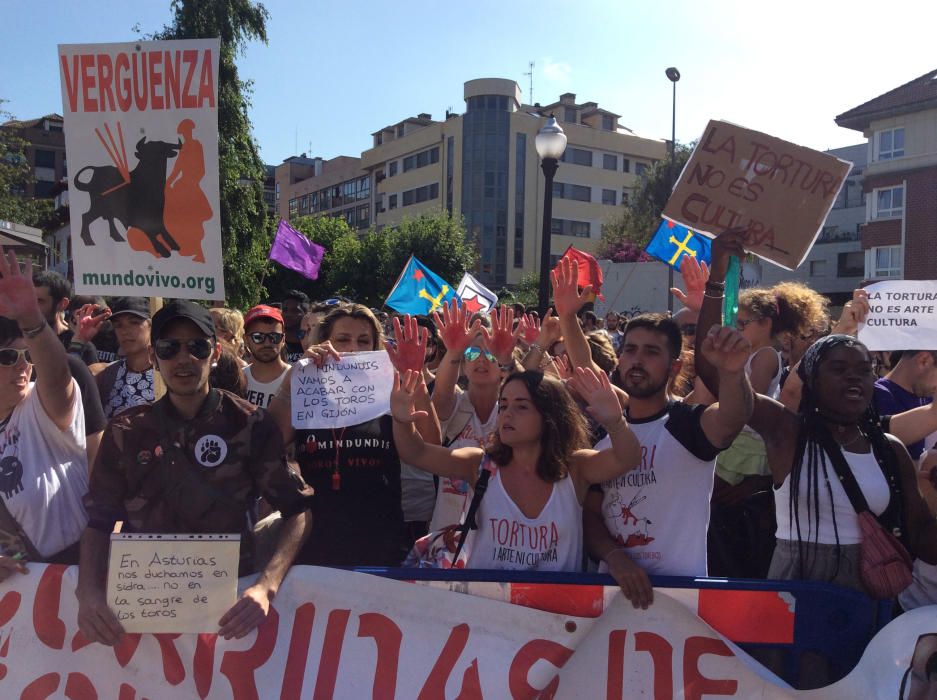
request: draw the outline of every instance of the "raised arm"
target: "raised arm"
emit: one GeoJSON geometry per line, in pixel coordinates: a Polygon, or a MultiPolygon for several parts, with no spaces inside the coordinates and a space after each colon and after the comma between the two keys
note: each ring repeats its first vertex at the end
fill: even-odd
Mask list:
{"type": "Polygon", "coordinates": [[[567,258],[562,258],[551,273],[554,302],[560,322],[560,327],[568,355],[574,367],[590,368],[598,374],[602,370],[593,362],[590,347],[578,321],[577,314],[591,292],[592,286],[588,285],[580,292],[578,287],[579,273],[578,261],[571,261],[567,258]]]}
{"type": "Polygon", "coordinates": [[[459,375],[463,354],[481,328],[481,322],[477,318],[470,328],[468,324],[469,313],[465,305],[460,306],[453,300],[448,304],[444,304],[441,312],[435,312],[434,318],[439,330],[439,335],[447,350],[437,370],[432,400],[440,420],[444,421],[450,418],[455,407],[455,389],[459,375]]]}
{"type": "Polygon", "coordinates": [[[502,305],[491,315],[492,327],[491,331],[485,328],[480,329],[485,338],[488,349],[495,357],[498,364],[502,371],[512,371],[514,367],[513,350],[526,326],[526,322],[522,317],[515,328],[514,321],[514,312],[512,307],[502,305]]]}
{"type": "Polygon", "coordinates": [[[718,374],[719,395],[718,402],[706,408],[701,418],[701,427],[712,445],[722,448],[729,447],[751,416],[753,409],[754,395],[744,369],[750,352],[750,344],[739,331],[725,327],[710,327],[700,346],[701,354],[705,356],[707,362],[718,374]]]}
{"type": "MultiPolygon", "coordinates": [[[[395,345],[385,341],[385,346],[392,363],[397,372],[404,372],[411,370],[418,373],[422,378],[428,340],[428,330],[418,324],[415,316],[405,315],[403,325],[396,316],[393,320],[395,345]]],[[[438,417],[427,390],[425,381],[419,381],[415,396],[415,406],[420,417],[416,421],[416,427],[425,441],[432,444],[441,444],[441,431],[438,417]]]]}
{"type": "Polygon", "coordinates": [[[521,363],[525,370],[540,370],[548,348],[561,337],[559,320],[550,309],[542,321],[531,314],[525,315],[525,339],[529,348],[521,363]]]}
{"type": "MultiPolygon", "coordinates": [[[[295,364],[287,372],[277,392],[271,401],[267,409],[276,421],[283,437],[284,446],[290,447],[295,437],[295,430],[292,424],[291,408],[292,402],[292,376],[295,369],[295,364]]],[[[323,343],[314,345],[305,350],[304,357],[309,359],[318,367],[322,367],[326,362],[340,360],[340,355],[328,340],[323,343]]]]}
{"type": "Polygon", "coordinates": [[[29,270],[30,262],[19,263],[13,251],[5,252],[0,246],[0,314],[16,322],[21,330],[36,373],[36,388],[43,410],[59,429],[66,430],[72,422],[76,408],[75,392],[65,350],[52,328],[48,325],[39,308],[35,290],[29,270]]]}

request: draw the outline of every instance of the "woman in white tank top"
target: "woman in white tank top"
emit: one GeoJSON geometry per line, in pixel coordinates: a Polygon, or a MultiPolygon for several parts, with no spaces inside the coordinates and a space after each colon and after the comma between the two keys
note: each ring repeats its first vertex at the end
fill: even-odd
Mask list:
{"type": "Polygon", "coordinates": [[[582,502],[590,485],[615,478],[639,465],[641,453],[640,445],[624,419],[622,408],[606,376],[578,368],[571,380],[581,396],[588,397],[588,413],[608,429],[612,447],[601,451],[586,449],[589,442],[584,417],[563,384],[536,371],[513,373],[506,379],[499,392],[497,428],[489,448],[466,447],[455,449],[426,444],[412,425],[419,414],[413,410],[414,391],[420,375],[410,371],[396,377],[391,399],[395,445],[403,461],[441,476],[463,479],[475,487],[484,457],[494,471],[475,520],[479,523],[469,557],[469,566],[476,568],[554,571],[579,571],[582,558],[582,502]]]}

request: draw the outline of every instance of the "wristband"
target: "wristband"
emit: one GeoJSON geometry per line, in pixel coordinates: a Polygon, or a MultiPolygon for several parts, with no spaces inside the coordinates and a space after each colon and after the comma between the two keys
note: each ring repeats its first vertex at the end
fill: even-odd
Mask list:
{"type": "Polygon", "coordinates": [[[724,290],[726,286],[724,281],[720,282],[710,280],[705,283],[705,287],[707,288],[711,287],[720,291],[724,290]]]}
{"type": "Polygon", "coordinates": [[[725,294],[721,291],[717,294],[711,294],[707,293],[711,290],[705,290],[703,294],[704,298],[715,299],[724,299],[725,294]]]}
{"type": "Polygon", "coordinates": [[[27,339],[32,339],[38,336],[48,325],[44,318],[41,323],[36,327],[27,329],[20,326],[23,336],[27,339]]]}

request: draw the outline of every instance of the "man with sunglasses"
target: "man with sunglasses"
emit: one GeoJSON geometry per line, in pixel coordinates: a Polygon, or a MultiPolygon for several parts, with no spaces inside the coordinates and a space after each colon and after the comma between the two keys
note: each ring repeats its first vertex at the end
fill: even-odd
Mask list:
{"type": "Polygon", "coordinates": [[[88,476],[84,416],[79,389],[70,372],[65,349],[41,312],[25,261],[22,270],[13,252],[5,254],[0,247],[0,581],[17,572],[25,572],[24,561],[75,563],[78,554],[76,545],[87,520],[81,499],[88,486],[88,476]]]}
{"type": "Polygon", "coordinates": [[[279,586],[309,532],[311,520],[307,504],[312,492],[286,461],[281,432],[270,414],[226,392],[209,387],[210,366],[222,354],[208,310],[190,301],[171,301],[152,317],[151,332],[154,365],[166,384],[167,395],[153,404],[130,408],[114,418],[107,428],[85,501],[90,523],[82,536],[81,561],[77,591],[79,628],[91,640],[110,645],[118,643],[123,631],[105,598],[109,536],[117,521],[123,521],[123,532],[158,533],[241,533],[240,576],[254,572],[252,533],[248,516],[258,495],[264,497],[283,518],[274,552],[255,583],[244,591],[236,604],[220,620],[218,633],[227,639],[243,637],[263,622],[279,586]]]}
{"type": "Polygon", "coordinates": [[[247,381],[246,399],[252,404],[266,408],[277,392],[290,366],[283,358],[283,351],[285,340],[283,317],[278,309],[265,305],[259,305],[252,308],[245,317],[245,342],[253,361],[243,370],[247,381]]]}

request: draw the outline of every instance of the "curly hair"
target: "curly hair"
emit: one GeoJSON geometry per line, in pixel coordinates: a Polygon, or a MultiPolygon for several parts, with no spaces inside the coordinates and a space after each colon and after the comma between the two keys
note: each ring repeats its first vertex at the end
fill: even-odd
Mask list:
{"type": "Polygon", "coordinates": [[[212,317],[217,337],[222,339],[222,332],[232,335],[231,341],[223,341],[239,358],[245,353],[244,336],[245,329],[243,314],[236,309],[226,308],[210,308],[209,311],[212,317]]]}
{"type": "Polygon", "coordinates": [[[589,332],[586,337],[590,350],[592,359],[598,367],[607,374],[612,372],[616,369],[618,362],[614,347],[608,335],[603,330],[589,332]]]}
{"type": "Polygon", "coordinates": [[[330,339],[334,325],[340,318],[351,318],[366,321],[372,328],[373,345],[372,350],[382,350],[384,338],[382,326],[372,311],[365,305],[354,303],[343,303],[332,309],[322,320],[316,329],[316,342],[320,343],[330,339]]]}
{"type": "MultiPolygon", "coordinates": [[[[541,450],[536,469],[539,477],[550,484],[568,476],[568,462],[573,452],[590,446],[587,423],[580,409],[564,385],[538,371],[525,371],[511,373],[502,384],[501,393],[510,382],[519,381],[525,385],[531,397],[531,401],[543,420],[541,444],[541,450]]],[[[502,444],[496,430],[486,452],[497,465],[509,464],[513,456],[512,447],[502,444]]]]}
{"type": "Polygon", "coordinates": [[[826,331],[829,326],[829,300],[822,295],[803,284],[796,282],[782,282],[769,289],[761,288],[744,289],[739,296],[739,306],[760,317],[771,319],[771,337],[787,332],[799,335],[805,335],[819,330],[826,331]]]}

